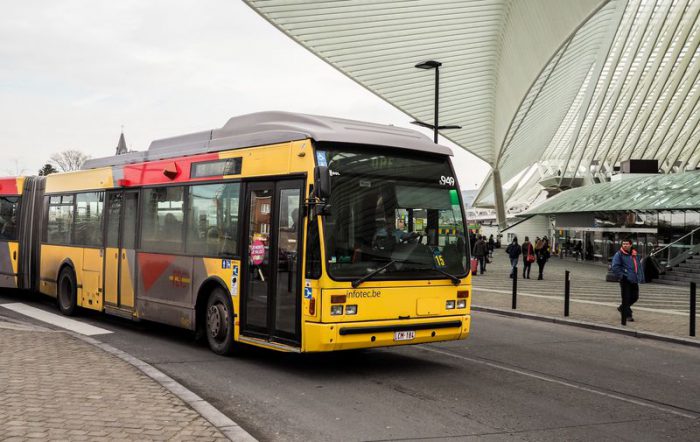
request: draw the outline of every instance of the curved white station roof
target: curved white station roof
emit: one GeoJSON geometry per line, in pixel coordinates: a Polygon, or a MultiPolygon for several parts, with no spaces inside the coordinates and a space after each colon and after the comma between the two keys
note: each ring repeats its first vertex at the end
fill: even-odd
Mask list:
{"type": "MultiPolygon", "coordinates": [[[[540,181],[556,182],[556,188],[608,180],[615,166],[628,158],[656,158],[664,172],[695,168],[700,160],[700,91],[698,87],[700,27],[698,23],[700,0],[352,0],[341,1],[243,0],[276,27],[364,87],[420,121],[433,122],[434,72],[413,67],[418,61],[435,60],[440,61],[440,125],[462,125],[462,129],[440,133],[491,165],[504,185],[507,209],[520,210],[544,195],[540,181]]],[[[483,206],[493,205],[492,184],[488,179],[476,201],[483,206]]]]}

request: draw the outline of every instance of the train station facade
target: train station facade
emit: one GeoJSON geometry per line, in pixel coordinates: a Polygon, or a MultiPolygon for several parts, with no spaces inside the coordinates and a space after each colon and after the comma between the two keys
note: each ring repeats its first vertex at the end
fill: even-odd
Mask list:
{"type": "Polygon", "coordinates": [[[492,169],[473,200],[471,227],[485,234],[503,234],[503,241],[518,234],[553,235],[565,250],[567,241],[581,244],[583,258],[606,263],[623,237],[631,236],[645,255],[682,239],[676,246],[688,250],[683,237],[700,226],[700,200],[695,191],[700,185],[700,78],[700,1],[652,2],[629,0],[536,1],[528,2],[497,0],[487,4],[447,0],[438,8],[430,2],[365,5],[355,2],[286,6],[282,0],[246,1],[253,9],[302,46],[419,122],[434,122],[443,137],[488,163],[492,169]],[[624,167],[639,161],[654,165],[642,175],[624,167]]]}

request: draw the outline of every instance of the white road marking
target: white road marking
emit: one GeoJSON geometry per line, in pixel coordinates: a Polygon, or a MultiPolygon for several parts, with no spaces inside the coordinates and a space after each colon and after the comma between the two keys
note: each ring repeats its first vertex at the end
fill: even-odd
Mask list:
{"type": "MultiPolygon", "coordinates": [[[[669,309],[656,309],[652,308],[635,306],[633,310],[638,310],[673,315],[684,316],[688,316],[688,313],[669,309]]],[[[619,303],[594,301],[588,300],[571,298],[570,301],[573,303],[600,305],[615,307],[619,306],[619,303]]],[[[518,297],[519,295],[537,298],[552,299],[558,300],[563,302],[564,298],[563,294],[559,296],[534,294],[518,292],[518,297]]],[[[479,291],[490,292],[512,295],[512,291],[481,288],[473,288],[474,294],[478,294],[479,291]]],[[[586,295],[576,295],[579,296],[588,296],[586,295]]]]}
{"type": "Polygon", "coordinates": [[[111,331],[97,327],[74,320],[61,315],[50,313],[43,310],[20,303],[9,303],[5,304],[0,304],[0,306],[24,315],[65,329],[88,336],[113,333],[111,331]]]}
{"type": "Polygon", "coordinates": [[[419,349],[471,362],[514,373],[544,381],[584,391],[637,405],[654,409],[664,412],[673,414],[687,418],[696,419],[696,415],[679,411],[673,408],[656,405],[651,403],[615,394],[605,392],[597,389],[575,384],[547,376],[534,373],[491,362],[459,355],[424,346],[419,349]]]}

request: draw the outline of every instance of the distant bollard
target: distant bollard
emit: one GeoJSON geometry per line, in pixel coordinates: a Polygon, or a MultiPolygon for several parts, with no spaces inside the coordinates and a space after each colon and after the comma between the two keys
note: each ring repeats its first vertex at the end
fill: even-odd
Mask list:
{"type": "Polygon", "coordinates": [[[564,312],[564,316],[567,317],[569,316],[570,308],[570,273],[567,269],[565,272],[565,299],[564,312]]]}
{"type": "Polygon", "coordinates": [[[690,286],[690,336],[695,338],[696,334],[696,327],[695,329],[696,321],[695,323],[696,317],[696,283],[691,281],[690,286]]]}
{"type": "Polygon", "coordinates": [[[516,310],[517,304],[517,283],[518,273],[517,268],[513,268],[513,272],[512,295],[512,309],[516,310]]]}

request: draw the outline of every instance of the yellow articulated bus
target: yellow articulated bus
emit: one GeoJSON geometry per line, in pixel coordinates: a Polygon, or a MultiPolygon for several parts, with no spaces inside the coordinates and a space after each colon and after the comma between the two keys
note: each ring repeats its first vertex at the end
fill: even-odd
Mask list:
{"type": "Polygon", "coordinates": [[[135,320],[149,320],[197,331],[217,354],[229,353],[238,342],[281,351],[318,352],[466,339],[470,328],[471,276],[463,206],[448,148],[434,144],[420,133],[411,130],[355,121],[281,112],[264,112],[232,118],[221,128],[152,142],[149,150],[87,161],[81,171],[20,179],[0,188],[2,218],[20,216],[19,245],[0,246],[3,282],[56,297],[60,311],[69,315],[84,307],[135,320]]]}

